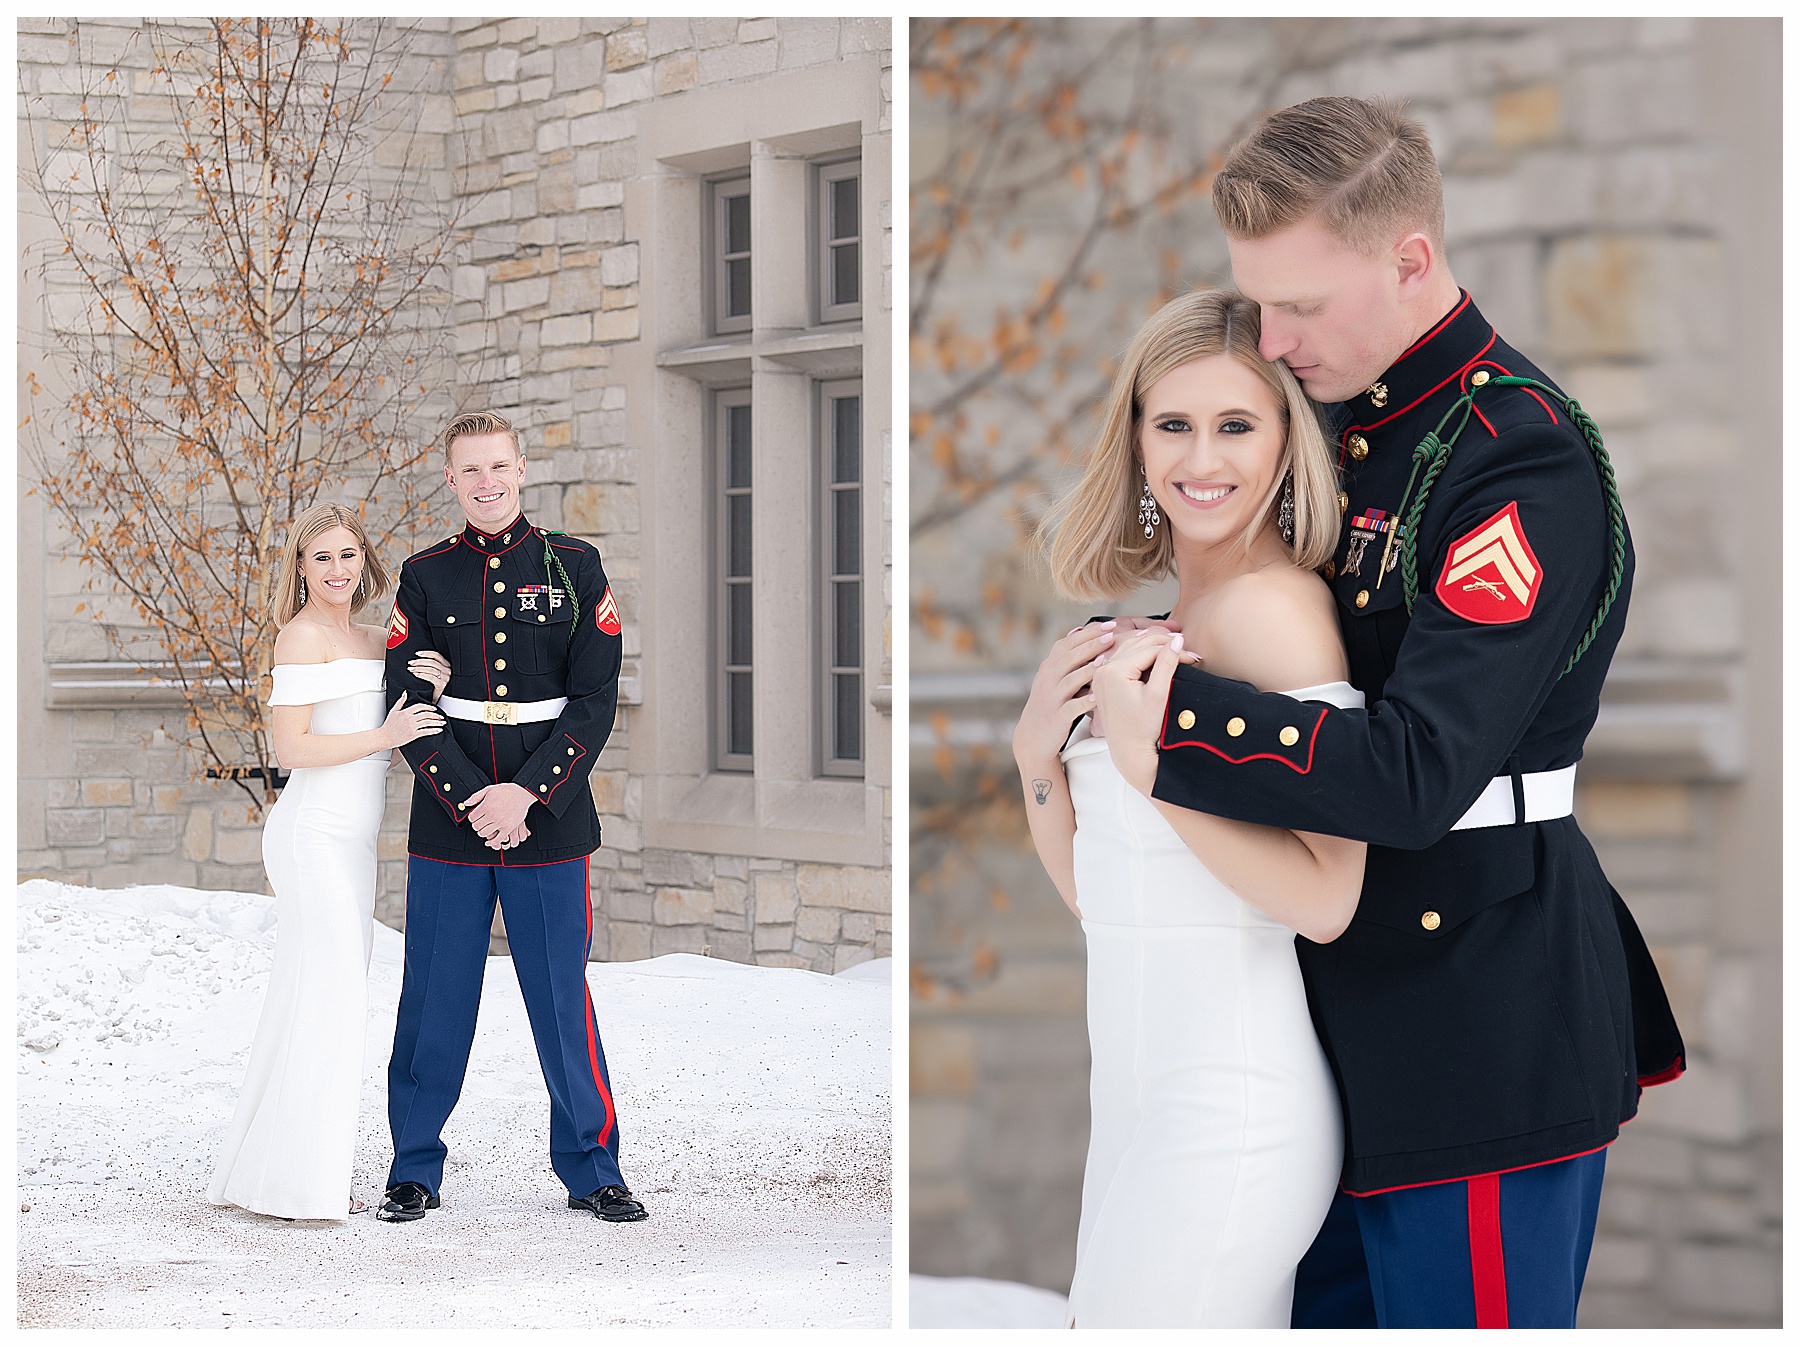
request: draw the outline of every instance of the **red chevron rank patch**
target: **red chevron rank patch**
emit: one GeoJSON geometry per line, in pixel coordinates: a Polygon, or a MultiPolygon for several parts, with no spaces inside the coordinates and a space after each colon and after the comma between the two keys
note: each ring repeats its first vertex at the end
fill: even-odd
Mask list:
{"type": "Polygon", "coordinates": [[[609,584],[596,611],[596,622],[599,629],[609,636],[621,636],[622,628],[619,611],[609,584]]]}
{"type": "Polygon", "coordinates": [[[1435,590],[1439,599],[1456,615],[1480,624],[1507,624],[1525,620],[1531,612],[1543,578],[1542,567],[1524,536],[1515,501],[1510,503],[1500,512],[1452,544],[1435,590]]]}
{"type": "Polygon", "coordinates": [[[388,630],[387,649],[393,649],[400,645],[407,637],[408,625],[406,619],[397,606],[390,619],[388,630]]]}

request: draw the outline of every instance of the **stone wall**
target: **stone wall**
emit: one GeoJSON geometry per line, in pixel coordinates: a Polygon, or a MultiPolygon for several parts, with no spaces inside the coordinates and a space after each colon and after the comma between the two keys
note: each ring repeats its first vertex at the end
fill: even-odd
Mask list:
{"type": "MultiPolygon", "coordinates": [[[[1576,814],[1651,943],[1691,1051],[1687,1077],[1646,1093],[1641,1112],[1613,1147],[1581,1320],[1585,1326],[1777,1325],[1780,1321],[1779,301],[1778,24],[1687,20],[1408,19],[1167,24],[1160,47],[1185,52],[1193,70],[1261,70],[1300,55],[1267,99],[1275,107],[1327,92],[1408,98],[1430,129],[1445,173],[1449,264],[1504,336],[1537,360],[1597,418],[1613,456],[1639,559],[1630,620],[1583,767],[1576,814]]],[[[914,1270],[1017,1278],[1065,1289],[1071,1266],[1087,1128],[1081,937],[1031,856],[1020,809],[974,796],[982,758],[1002,764],[1031,665],[1003,646],[983,660],[914,630],[912,805],[916,816],[986,807],[978,839],[941,866],[915,842],[914,869],[936,877],[914,896],[913,1174],[914,1270]]],[[[914,551],[913,584],[949,591],[957,574],[993,573],[1004,521],[993,517],[914,551]]],[[[992,302],[1022,303],[1033,278],[999,264],[954,278],[966,327],[976,328],[992,302]]],[[[1179,222],[1191,235],[1182,280],[1222,278],[1223,249],[1203,202],[1179,222]]],[[[1109,291],[1155,295],[1155,262],[1122,249],[1104,258],[1109,291]]],[[[1093,28],[1042,25],[1045,66],[1099,46],[1093,28]]],[[[1142,304],[1094,319],[1096,359],[1119,350],[1142,304]]],[[[1242,109],[1212,107],[1198,78],[1169,95],[1196,99],[1195,126],[1227,125],[1242,109]]],[[[1041,582],[1035,593],[1044,631],[1065,630],[1082,612],[1053,602],[1041,582]]],[[[942,134],[942,116],[914,89],[914,142],[942,134]]],[[[1167,606],[1160,592],[1125,603],[1131,612],[1167,606]]],[[[1047,212],[1028,222],[1032,230],[1072,229],[1047,212]]]]}
{"type": "MultiPolygon", "coordinates": [[[[642,537],[651,517],[640,490],[646,462],[631,417],[655,417],[654,406],[632,407],[616,353],[639,339],[646,312],[639,286],[642,244],[627,220],[627,186],[648,176],[635,136],[643,109],[710,88],[728,88],[752,104],[769,76],[866,63],[880,123],[867,131],[885,137],[891,24],[877,19],[406,19],[423,108],[415,127],[389,136],[382,164],[423,163],[460,220],[456,263],[449,274],[444,406],[494,408],[521,428],[529,464],[523,507],[533,521],[585,538],[599,547],[626,622],[619,722],[591,777],[605,840],[591,867],[595,958],[632,959],[682,951],[831,972],[890,950],[889,840],[879,821],[858,865],[646,846],[644,780],[659,769],[654,752],[635,744],[646,627],[669,617],[648,601],[642,537]]],[[[192,782],[175,706],[46,709],[45,663],[113,658],[98,630],[71,611],[84,576],[65,559],[33,560],[55,550],[55,525],[28,499],[22,536],[22,612],[44,606],[43,622],[22,625],[21,872],[106,885],[146,880],[261,889],[260,826],[222,785],[192,782]]],[[[27,96],[72,88],[69,24],[51,19],[21,25],[22,86],[27,96]]],[[[408,780],[394,772],[380,847],[379,918],[398,926],[403,918],[408,780]]],[[[863,323],[886,326],[888,182],[880,179],[866,193],[884,232],[866,243],[879,262],[863,323]]],[[[82,23],[83,48],[97,58],[123,49],[136,23],[120,19],[113,28],[82,23]]],[[[871,753],[868,784],[887,817],[886,749],[871,753]]],[[[868,567],[869,587],[888,602],[885,570],[868,567]]],[[[791,451],[804,452],[812,432],[796,426],[791,451]]],[[[23,325],[36,322],[25,288],[23,325]]],[[[692,512],[693,500],[659,506],[692,512]]]]}

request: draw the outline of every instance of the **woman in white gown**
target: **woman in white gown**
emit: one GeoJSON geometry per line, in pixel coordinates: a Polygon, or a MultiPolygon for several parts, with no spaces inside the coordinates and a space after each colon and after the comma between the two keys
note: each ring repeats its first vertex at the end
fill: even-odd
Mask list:
{"type": "Polygon", "coordinates": [[[1153,316],[1134,340],[1114,384],[1100,440],[1081,480],[1046,524],[1049,562],[1059,587],[1074,597],[1117,599],[1172,571],[1180,594],[1165,627],[1093,622],[1059,640],[1038,672],[1014,739],[1036,849],[1087,936],[1092,1125],[1070,1302],[1072,1326],[1288,1327],[1295,1268],[1327,1215],[1342,1160],[1337,1092],[1311,1023],[1293,943],[1295,932],[1326,942],[1347,927],[1361,886],[1362,844],[1194,814],[1154,801],[1155,732],[1108,736],[1106,723],[1144,725],[1141,703],[1163,691],[1177,659],[1203,659],[1210,671],[1290,694],[1299,700],[1362,704],[1348,682],[1330,594],[1314,570],[1333,553],[1339,522],[1333,466],[1314,410],[1285,366],[1260,359],[1257,306],[1228,291],[1182,295],[1153,316]]]}
{"type": "MultiPolygon", "coordinates": [[[[292,525],[276,582],[273,617],[280,630],[274,646],[271,739],[277,759],[292,774],[265,822],[262,853],[277,905],[277,944],[270,981],[238,1102],[207,1192],[209,1202],[292,1219],[340,1219],[358,1209],[351,1188],[366,1023],[366,975],[372,944],[377,835],[383,817],[389,750],[442,727],[443,718],[434,706],[401,703],[384,715],[385,628],[355,623],[352,615],[383,596],[391,583],[354,512],[323,503],[304,512],[292,525]]],[[[433,655],[415,662],[413,670],[442,690],[449,666],[433,655]]]]}

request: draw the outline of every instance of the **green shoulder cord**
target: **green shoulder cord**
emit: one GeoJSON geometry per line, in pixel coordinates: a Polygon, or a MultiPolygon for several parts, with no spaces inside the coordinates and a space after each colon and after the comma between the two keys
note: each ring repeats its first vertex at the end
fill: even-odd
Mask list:
{"type": "Polygon", "coordinates": [[[548,538],[553,535],[560,536],[564,534],[557,530],[545,530],[544,554],[547,584],[554,588],[556,577],[560,577],[572,608],[571,621],[566,642],[571,644],[580,615],[580,611],[575,588],[560,560],[555,554],[548,538]],[[554,567],[555,576],[551,574],[554,567]]]}
{"type": "MultiPolygon", "coordinates": [[[[1481,386],[1527,387],[1557,401],[1586,440],[1599,472],[1610,525],[1611,559],[1609,579],[1594,618],[1558,678],[1570,672],[1596,639],[1623,582],[1626,547],[1624,517],[1613,470],[1598,428],[1577,402],[1539,380],[1496,374],[1481,386]]],[[[1449,461],[1450,455],[1473,410],[1474,390],[1465,392],[1413,452],[1413,468],[1399,512],[1402,517],[1401,564],[1404,598],[1410,614],[1417,598],[1417,538],[1431,488],[1449,461]],[[1411,494],[1421,466],[1425,469],[1417,497],[1411,494]],[[1460,412],[1460,418],[1447,438],[1442,435],[1447,425],[1460,412]]]]}

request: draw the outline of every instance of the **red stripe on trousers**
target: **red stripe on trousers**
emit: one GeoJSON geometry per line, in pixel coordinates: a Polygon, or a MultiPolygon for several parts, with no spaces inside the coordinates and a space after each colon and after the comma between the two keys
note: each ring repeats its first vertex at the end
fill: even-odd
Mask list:
{"type": "Polygon", "coordinates": [[[586,981],[585,966],[588,954],[591,950],[592,926],[591,891],[588,887],[590,857],[584,857],[584,880],[582,894],[586,919],[587,947],[584,951],[583,975],[588,1044],[591,1071],[605,1108],[603,1127],[596,1140],[603,1148],[614,1126],[615,1116],[614,1103],[604,1082],[598,1063],[597,1044],[594,1012],[591,1001],[591,992],[586,981]]]}
{"type": "Polygon", "coordinates": [[[1473,1282],[1475,1326],[1479,1329],[1508,1327],[1505,1266],[1501,1231],[1499,1174],[1488,1174],[1467,1179],[1468,1228],[1473,1282]]]}

